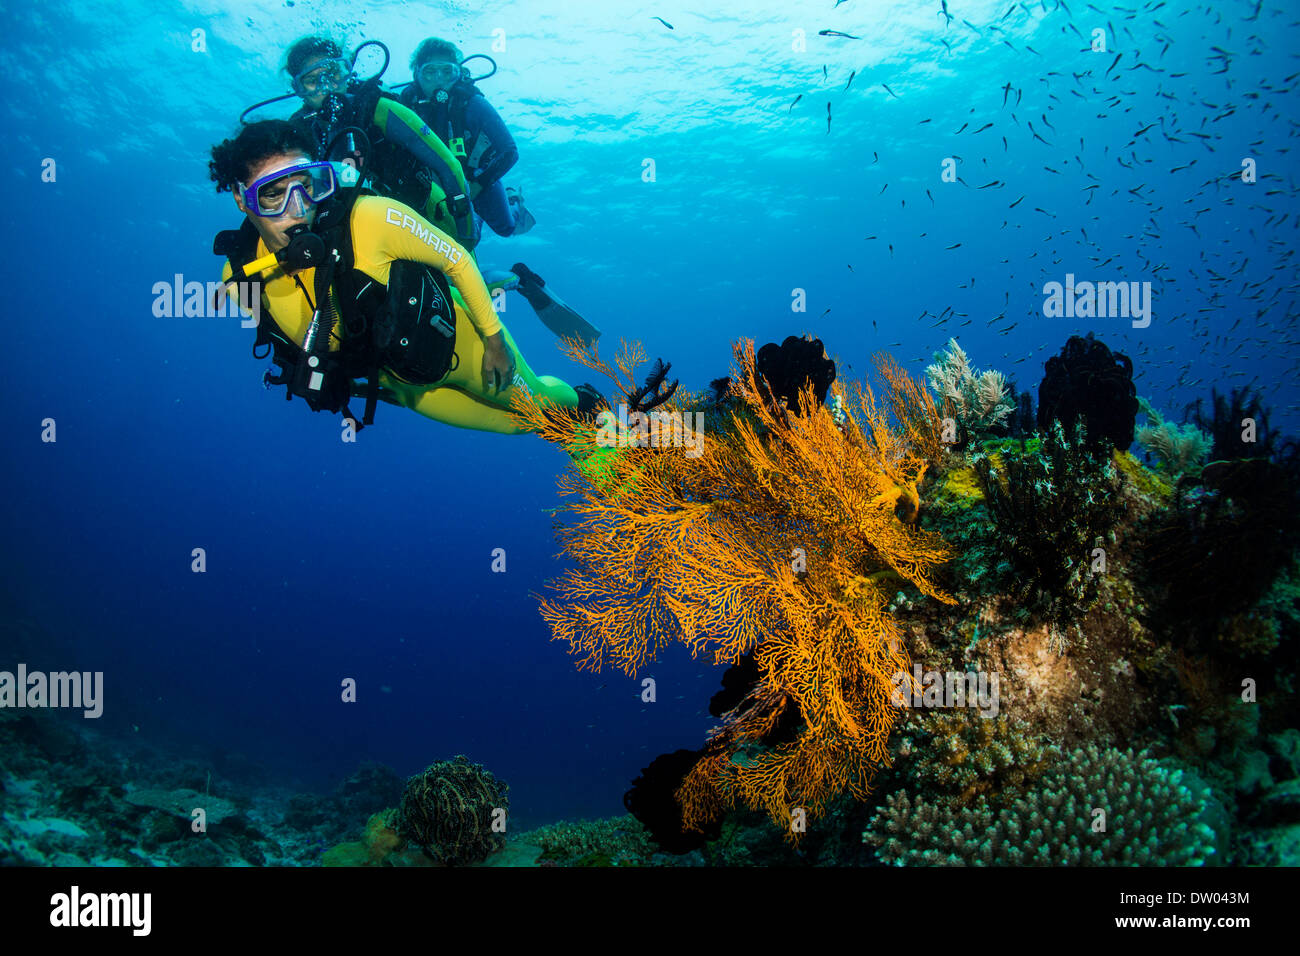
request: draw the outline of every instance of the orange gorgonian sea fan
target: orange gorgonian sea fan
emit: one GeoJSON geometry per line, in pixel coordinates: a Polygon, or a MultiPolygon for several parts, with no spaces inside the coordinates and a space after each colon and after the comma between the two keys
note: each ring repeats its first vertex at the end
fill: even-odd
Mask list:
{"type": "MultiPolygon", "coordinates": [[[[704,412],[702,441],[689,453],[682,447],[602,447],[617,431],[594,426],[568,411],[516,400],[515,414],[545,437],[569,448],[579,465],[559,481],[567,496],[558,535],[575,568],[564,573],[541,600],[541,614],[586,670],[613,666],[634,677],[670,642],[682,642],[695,655],[722,665],[753,652],[760,678],[737,707],[729,712],[677,792],[686,826],[698,828],[740,803],[766,812],[796,840],[795,809],[816,817],[845,788],[861,799],[882,762],[897,713],[893,694],[911,665],[887,606],[902,579],[933,598],[953,603],[931,580],[932,570],[953,556],[941,538],[914,526],[920,478],[941,453],[938,416],[930,395],[885,355],[876,360],[886,388],[881,402],[869,386],[832,386],[843,412],[838,417],[806,391],[803,416],[789,412],[757,382],[753,342],[737,344],[728,408],[704,412]],[[784,719],[800,717],[798,734],[775,744],[762,742],[784,719]]],[[[626,391],[642,354],[625,346],[613,370],[593,352],[571,349],[572,357],[611,378],[626,391]]],[[[682,406],[670,403],[656,410],[663,435],[682,406]]]]}

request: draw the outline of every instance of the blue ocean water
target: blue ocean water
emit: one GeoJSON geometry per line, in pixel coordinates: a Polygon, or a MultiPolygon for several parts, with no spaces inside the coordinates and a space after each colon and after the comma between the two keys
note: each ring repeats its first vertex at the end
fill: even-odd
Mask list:
{"type": "MultiPolygon", "coordinates": [[[[603,331],[605,346],[638,339],[692,389],[728,372],[733,340],[777,341],[806,330],[822,338],[846,378],[868,373],[872,352],[886,349],[916,376],[954,334],[979,368],[997,368],[1031,391],[1068,336],[1089,332],[1133,359],[1138,392],[1172,418],[1194,399],[1253,382],[1282,432],[1297,432],[1296,107],[1298,15],[1285,3],[987,3],[939,2],[716,2],[707,13],[674,3],[53,3],[10,11],[0,57],[13,89],[4,102],[9,138],[7,452],[0,478],[6,617],[37,621],[59,653],[48,666],[105,672],[105,709],[97,730],[216,760],[237,753],[276,783],[327,789],[366,759],[409,773],[462,752],[510,783],[513,811],[523,823],[618,813],[628,781],[658,752],[700,745],[719,671],[674,650],[647,673],[658,681],[658,702],[642,704],[639,683],[619,674],[581,675],[537,614],[535,593],[564,568],[550,526],[564,454],[536,439],[458,431],[387,406],[355,445],[341,442],[337,420],[262,389],[250,331],[231,318],[156,318],[154,284],[215,279],[212,235],[240,221],[230,197],[214,193],[206,167],[210,146],[235,133],[242,108],[287,89],[282,53],[297,36],[324,31],[350,47],[374,38],[390,46],[395,84],[418,40],[437,34],[496,59],[500,70],[481,87],[512,129],[522,157],[505,181],[523,189],[539,223],[526,237],[484,240],[478,261],[498,267],[523,259],[603,331]],[[1152,283],[1153,319],[1045,317],[1043,285],[1077,279],[1152,283]],[[358,681],[358,703],[340,702],[340,680],[358,681]],[[493,549],[506,549],[507,573],[491,572],[493,549]],[[206,550],[206,572],[191,571],[192,549],[206,550]],[[57,423],[57,443],[40,440],[45,419],[57,423]],[[1242,182],[1243,160],[1253,160],[1257,181],[1242,182]],[[1097,29],[1106,52],[1085,50],[1097,29]]],[[[536,371],[585,381],[520,299],[502,317],[536,371]]]]}

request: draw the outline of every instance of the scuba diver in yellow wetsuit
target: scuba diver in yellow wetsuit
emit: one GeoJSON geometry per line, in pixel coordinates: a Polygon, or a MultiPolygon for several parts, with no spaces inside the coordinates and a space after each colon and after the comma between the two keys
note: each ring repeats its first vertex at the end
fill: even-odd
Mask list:
{"type": "Polygon", "coordinates": [[[371,423],[378,399],[409,408],[427,417],[455,426],[503,433],[523,432],[508,413],[512,388],[523,388],[543,401],[594,412],[604,401],[590,385],[575,389],[558,379],[533,373],[497,316],[482,276],[467,250],[408,206],[359,188],[355,168],[339,163],[313,161],[315,143],[302,126],[278,119],[245,125],[236,136],[213,147],[209,170],[218,192],[230,190],[246,219],[239,230],[219,233],[213,251],[227,257],[223,280],[257,282],[260,307],[255,357],[271,357],[281,372],[263,377],[267,385],[286,385],[288,398],[300,395],[314,411],[342,412],[358,428],[371,423]],[[366,397],[366,410],[359,423],[347,406],[354,394],[366,397]]]}
{"type": "MultiPolygon", "coordinates": [[[[298,40],[287,51],[284,69],[290,76],[292,92],[257,102],[243,111],[240,122],[247,125],[249,115],[271,104],[297,98],[303,103],[293,116],[311,136],[313,158],[323,161],[343,160],[359,168],[365,183],[379,194],[406,203],[472,253],[482,229],[472,202],[477,186],[466,177],[486,172],[466,165],[419,115],[398,101],[396,93],[384,90],[380,84],[389,60],[388,48],[378,40],[366,40],[346,58],[339,44],[328,37],[310,36],[298,40]],[[370,78],[358,79],[355,68],[359,55],[369,47],[382,52],[382,65],[370,78]]],[[[521,262],[507,270],[487,270],[483,273],[490,289],[518,290],[546,326],[558,336],[595,342],[601,331],[566,304],[542,278],[521,262]]],[[[472,79],[462,65],[458,69],[472,86],[472,79]]],[[[497,64],[483,53],[466,59],[482,58],[497,64]]]]}

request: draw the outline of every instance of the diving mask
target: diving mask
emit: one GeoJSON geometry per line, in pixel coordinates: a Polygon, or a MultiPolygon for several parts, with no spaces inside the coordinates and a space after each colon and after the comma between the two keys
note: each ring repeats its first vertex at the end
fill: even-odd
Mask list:
{"type": "Polygon", "coordinates": [[[307,96],[337,92],[345,92],[347,82],[352,72],[350,64],[343,58],[329,58],[314,61],[292,79],[292,88],[299,96],[307,96]]]}
{"type": "Polygon", "coordinates": [[[442,88],[449,87],[462,77],[462,68],[459,64],[445,61],[434,61],[422,65],[416,73],[416,77],[425,88],[442,88]]]}
{"type": "Polygon", "coordinates": [[[335,170],[337,165],[327,162],[294,163],[265,175],[246,187],[241,183],[246,208],[255,215],[262,217],[278,217],[290,212],[297,217],[303,217],[309,205],[317,204],[332,196],[339,185],[356,184],[356,171],[351,169],[351,176],[335,170]]]}

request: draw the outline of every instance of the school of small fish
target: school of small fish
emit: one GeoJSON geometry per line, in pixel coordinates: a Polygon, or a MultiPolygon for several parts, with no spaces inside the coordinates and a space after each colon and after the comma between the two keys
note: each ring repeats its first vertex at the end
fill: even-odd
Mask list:
{"type": "MultiPolygon", "coordinates": [[[[1156,305],[1178,303],[1176,310],[1159,311],[1159,321],[1182,329],[1182,343],[1132,345],[1135,368],[1144,368],[1169,393],[1244,385],[1290,386],[1288,412],[1300,410],[1293,388],[1300,365],[1296,198],[1298,165],[1291,153],[1300,130],[1296,83],[1300,76],[1300,8],[1280,0],[1231,0],[1185,4],[1158,0],[1107,9],[1073,0],[1012,1],[996,21],[978,25],[960,16],[960,0],[939,0],[932,40],[938,59],[976,85],[989,84],[990,99],[971,94],[968,119],[955,129],[930,116],[910,114],[909,100],[922,101],[908,76],[860,66],[848,71],[834,115],[862,118],[865,100],[881,151],[890,145],[890,125],[899,121],[934,138],[933,154],[955,162],[953,182],[926,188],[915,172],[915,147],[905,156],[873,155],[870,166],[907,172],[912,178],[892,178],[901,210],[923,191],[931,209],[942,206],[944,187],[985,192],[981,246],[996,242],[1000,230],[1044,230],[1028,260],[999,259],[1007,272],[995,280],[1032,290],[1013,306],[1011,291],[986,326],[1000,337],[1011,334],[1025,317],[1043,318],[1042,283],[1092,269],[1082,279],[1151,281],[1156,305]],[[1017,77],[991,77],[978,56],[992,45],[1007,46],[1020,57],[1017,77]],[[1284,381],[1261,381],[1251,364],[1265,357],[1289,361],[1284,381]],[[1049,56],[1017,39],[1029,33],[1053,38],[1049,56]],[[1081,108],[1100,123],[1079,134],[1081,108]],[[1201,34],[1192,50],[1185,36],[1199,24],[1201,34]],[[1253,164],[1254,182],[1242,179],[1247,163],[1253,164]],[[1118,222],[1123,236],[1106,235],[1118,222]],[[1039,168],[1050,176],[1026,175],[1039,168]]],[[[822,29],[829,56],[842,58],[875,34],[871,8],[837,0],[835,12],[847,29],[822,29]]],[[[922,232],[943,272],[953,273],[966,247],[954,232],[969,222],[949,220],[948,237],[922,232]]],[[[948,336],[980,319],[949,305],[937,312],[926,306],[917,318],[948,336]]],[[[908,237],[877,229],[864,240],[886,246],[889,260],[908,237]]],[[[801,92],[788,105],[786,122],[799,123],[801,92]]],[[[939,276],[919,295],[943,294],[939,276]]],[[[825,136],[832,133],[832,100],[827,100],[825,136]]],[[[1052,339],[1036,349],[1051,355],[1062,343],[1052,339]]],[[[833,82],[829,63],[821,66],[822,84],[833,82]]],[[[974,275],[955,288],[975,289],[974,275]]],[[[1033,357],[1028,345],[1014,365],[1033,357]]]]}

